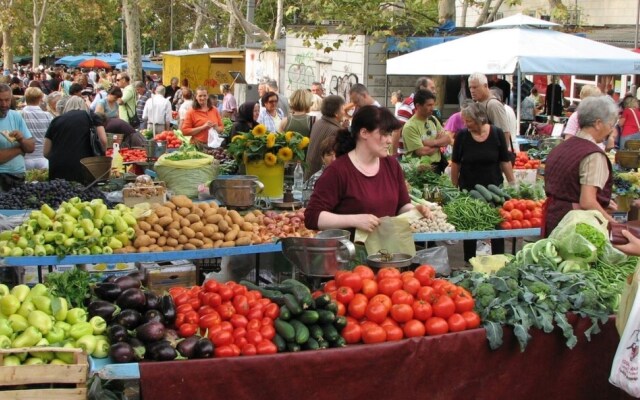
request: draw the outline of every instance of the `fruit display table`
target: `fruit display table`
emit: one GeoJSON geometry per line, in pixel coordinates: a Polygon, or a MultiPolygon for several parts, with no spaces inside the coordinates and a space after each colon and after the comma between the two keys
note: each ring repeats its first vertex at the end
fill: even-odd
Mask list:
{"type": "Polygon", "coordinates": [[[591,324],[588,320],[574,318],[572,322],[579,340],[574,349],[568,349],[561,332],[557,330],[548,334],[533,329],[533,338],[525,352],[521,352],[511,329],[504,329],[504,345],[495,351],[490,350],[483,329],[370,345],[352,345],[345,348],[249,357],[111,365],[92,363],[92,370],[105,379],[123,378],[134,379],[139,376],[142,396],[156,400],[182,398],[198,399],[219,398],[256,399],[260,398],[365,399],[404,399],[411,398],[450,399],[470,398],[481,399],[516,398],[521,399],[625,399],[630,397],[609,383],[608,376],[619,338],[612,317],[588,343],[582,332],[591,324]]]}

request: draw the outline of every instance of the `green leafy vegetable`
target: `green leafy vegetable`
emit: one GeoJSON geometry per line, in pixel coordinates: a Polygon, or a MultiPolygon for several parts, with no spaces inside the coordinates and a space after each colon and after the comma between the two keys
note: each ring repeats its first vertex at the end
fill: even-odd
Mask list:
{"type": "Polygon", "coordinates": [[[78,307],[85,308],[84,301],[91,297],[90,288],[90,283],[91,279],[89,273],[78,268],[74,268],[61,273],[51,273],[46,275],[45,285],[49,287],[53,296],[66,298],[69,303],[74,307],[78,307]]]}
{"type": "Polygon", "coordinates": [[[576,233],[581,235],[595,246],[600,252],[604,246],[608,243],[608,241],[604,234],[596,228],[591,225],[582,222],[576,224],[576,233]]]}

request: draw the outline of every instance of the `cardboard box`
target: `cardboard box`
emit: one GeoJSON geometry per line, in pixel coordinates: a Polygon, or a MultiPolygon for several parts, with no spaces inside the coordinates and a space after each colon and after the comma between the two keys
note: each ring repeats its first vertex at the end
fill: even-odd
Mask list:
{"type": "Polygon", "coordinates": [[[144,275],[143,285],[149,290],[157,294],[161,294],[172,287],[179,286],[190,287],[197,284],[196,266],[191,262],[184,260],[178,260],[176,261],[154,263],[141,263],[141,271],[144,275]],[[184,262],[181,264],[176,264],[176,262],[184,262]]]}
{"type": "Polygon", "coordinates": [[[156,195],[140,196],[139,193],[139,189],[135,188],[123,188],[123,200],[124,204],[132,208],[134,205],[146,202],[151,204],[155,203],[159,203],[161,204],[167,201],[167,190],[163,182],[155,185],[153,190],[157,193],[156,195]]]}

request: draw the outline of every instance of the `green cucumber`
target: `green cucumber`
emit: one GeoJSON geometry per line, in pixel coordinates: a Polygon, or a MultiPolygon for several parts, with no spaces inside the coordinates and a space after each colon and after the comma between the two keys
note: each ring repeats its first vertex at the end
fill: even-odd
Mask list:
{"type": "Polygon", "coordinates": [[[336,341],[340,336],[336,328],[331,324],[323,324],[325,325],[321,325],[321,326],[323,330],[323,335],[324,339],[328,340],[330,343],[336,341]]]}
{"type": "Polygon", "coordinates": [[[317,340],[320,349],[326,349],[330,347],[330,346],[329,342],[323,339],[318,339],[320,340],[317,340]]]}
{"type": "Polygon", "coordinates": [[[474,185],[474,189],[480,193],[485,199],[488,202],[492,201],[492,195],[490,191],[486,188],[483,186],[479,184],[474,185]]]}
{"type": "Polygon", "coordinates": [[[346,345],[346,341],[343,337],[339,336],[336,340],[329,342],[330,343],[330,347],[334,348],[345,347],[346,345]]]}
{"type": "Polygon", "coordinates": [[[307,342],[310,336],[310,332],[306,325],[302,322],[296,319],[292,319],[290,322],[291,326],[295,329],[295,342],[301,345],[307,342]]]}
{"type": "Polygon", "coordinates": [[[283,299],[284,303],[291,312],[292,315],[299,315],[303,310],[302,308],[295,297],[291,294],[288,293],[283,295],[283,299]]]}
{"type": "Polygon", "coordinates": [[[286,346],[288,351],[291,352],[298,352],[302,350],[301,346],[298,344],[294,342],[287,342],[286,346]]]}
{"type": "Polygon", "coordinates": [[[286,342],[283,337],[278,334],[276,334],[273,339],[273,341],[276,346],[278,350],[278,352],[282,352],[286,351],[286,342]]]}
{"type": "Polygon", "coordinates": [[[473,198],[483,201],[486,201],[484,197],[478,191],[471,189],[473,190],[469,191],[469,195],[473,198]]]}
{"type": "Polygon", "coordinates": [[[318,310],[317,312],[319,317],[318,322],[322,324],[331,323],[335,320],[336,315],[334,312],[326,310],[318,310]]]}
{"type": "Polygon", "coordinates": [[[284,295],[282,292],[275,290],[271,290],[264,288],[258,286],[251,282],[245,280],[241,280],[240,283],[246,287],[251,290],[256,290],[260,292],[262,296],[271,300],[275,303],[279,305],[284,304],[284,295]]]}
{"type": "Polygon", "coordinates": [[[501,203],[501,197],[493,193],[491,193],[492,198],[492,202],[498,205],[502,205],[504,202],[503,200],[501,203]]]}
{"type": "Polygon", "coordinates": [[[309,310],[305,310],[296,318],[300,321],[307,325],[314,324],[319,320],[319,314],[317,311],[309,310]]]}
{"type": "Polygon", "coordinates": [[[311,337],[319,341],[323,339],[323,329],[317,324],[313,324],[308,326],[309,331],[310,333],[310,337],[311,337]]]}
{"type": "Polygon", "coordinates": [[[324,307],[325,310],[333,312],[335,314],[339,313],[338,312],[338,306],[336,302],[332,301],[324,307]]]}
{"type": "Polygon", "coordinates": [[[488,186],[487,184],[487,189],[499,196],[507,200],[511,198],[506,192],[497,186],[493,184],[489,184],[488,186]]]}
{"type": "Polygon", "coordinates": [[[292,289],[290,293],[294,295],[303,309],[309,308],[314,306],[315,304],[310,291],[308,287],[301,282],[294,279],[286,279],[281,283],[285,285],[290,285],[292,289]]]}
{"type": "Polygon", "coordinates": [[[333,324],[336,329],[340,332],[345,328],[347,324],[347,320],[346,317],[342,316],[337,316],[334,321],[333,324]]]}
{"type": "Polygon", "coordinates": [[[325,293],[319,296],[314,300],[316,308],[317,309],[321,309],[326,307],[327,305],[331,303],[331,297],[330,295],[325,293]]]}
{"type": "Polygon", "coordinates": [[[279,335],[287,342],[291,342],[295,340],[296,334],[294,327],[290,323],[279,318],[274,321],[274,327],[279,335]]]}
{"type": "Polygon", "coordinates": [[[279,318],[286,321],[290,320],[292,315],[290,311],[285,304],[280,307],[280,313],[279,318]]]}
{"type": "Polygon", "coordinates": [[[310,337],[306,343],[302,346],[304,350],[319,350],[320,348],[318,341],[313,338],[310,337]]]}

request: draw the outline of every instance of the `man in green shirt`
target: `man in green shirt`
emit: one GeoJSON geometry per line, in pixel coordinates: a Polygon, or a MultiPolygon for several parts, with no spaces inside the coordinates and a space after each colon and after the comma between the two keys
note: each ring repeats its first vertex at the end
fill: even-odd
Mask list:
{"type": "Polygon", "coordinates": [[[421,89],[414,94],[415,113],[405,124],[402,130],[402,136],[406,153],[404,157],[416,157],[420,158],[422,164],[438,164],[441,160],[441,156],[440,147],[449,145],[452,141],[449,135],[447,135],[438,119],[433,116],[433,112],[435,105],[435,96],[431,91],[421,89]]]}

